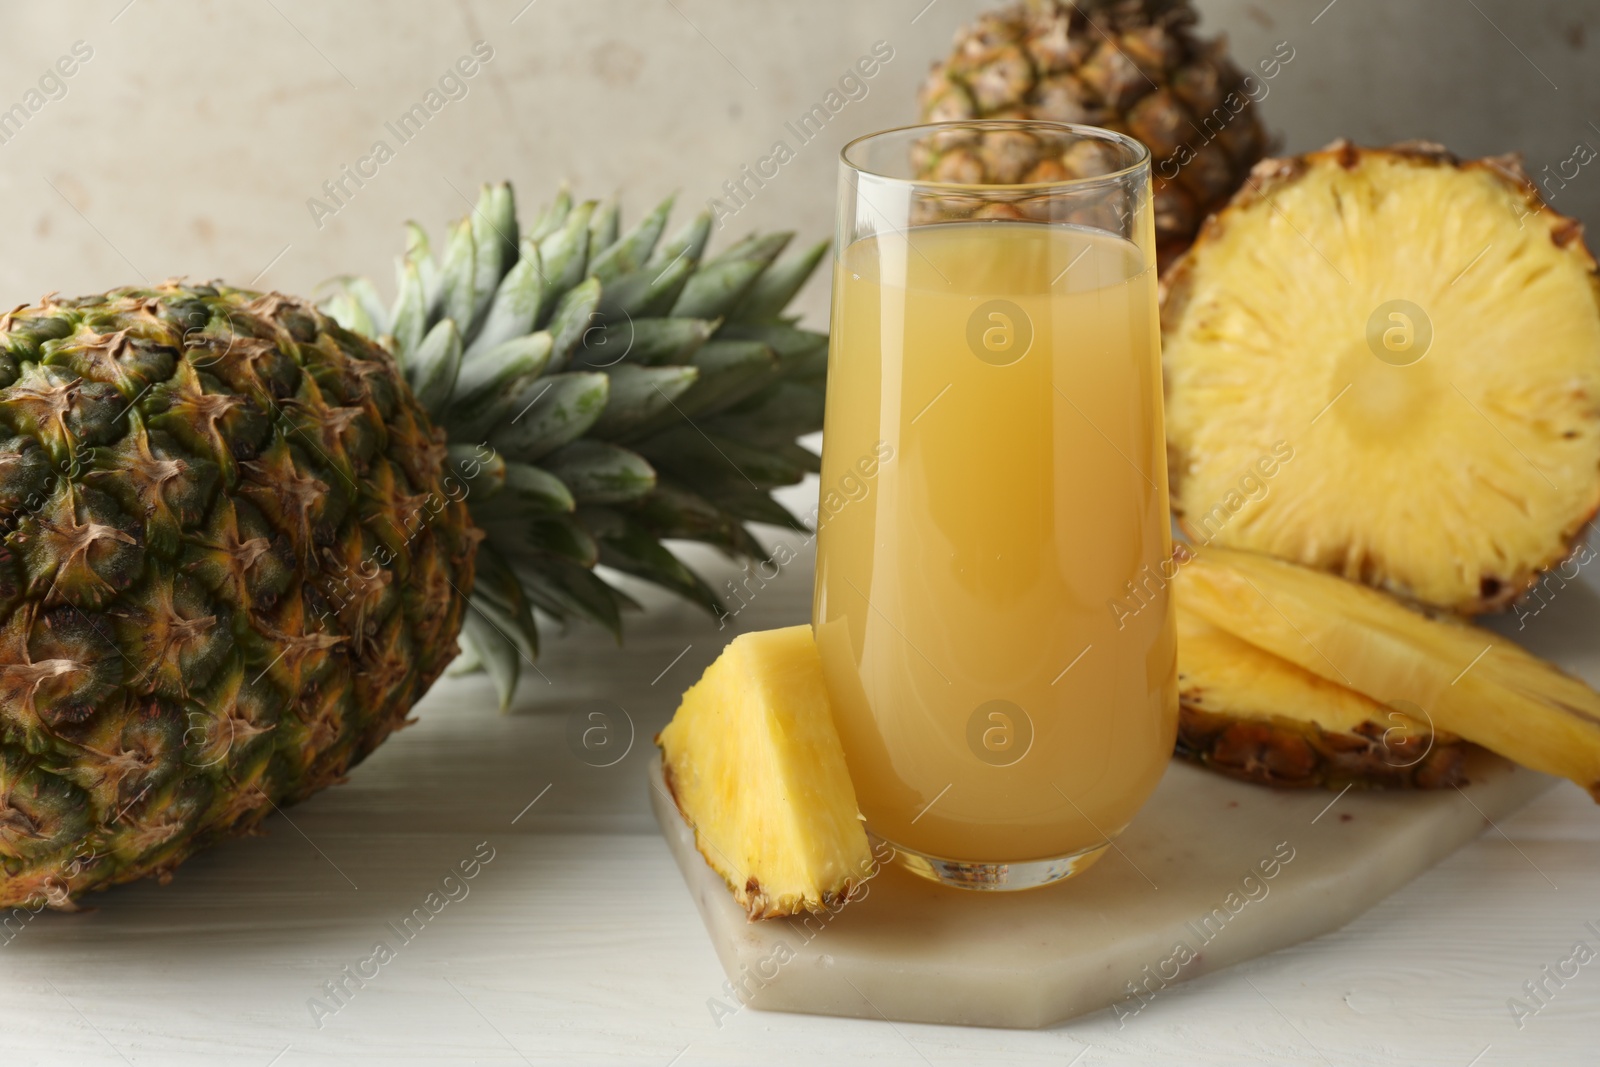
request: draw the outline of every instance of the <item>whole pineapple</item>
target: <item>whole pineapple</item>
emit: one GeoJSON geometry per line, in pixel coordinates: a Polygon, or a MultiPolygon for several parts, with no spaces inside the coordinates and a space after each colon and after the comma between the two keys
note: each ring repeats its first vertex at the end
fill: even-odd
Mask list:
{"type": "Polygon", "coordinates": [[[821,248],[775,264],[786,237],[752,238],[702,263],[711,220],[703,215],[657,252],[667,205],[621,236],[614,208],[562,198],[520,234],[508,186],[488,187],[436,266],[415,229],[393,310],[378,308],[371,285],[347,279],[329,314],[292,297],[176,282],[15,309],[0,323],[0,777],[0,906],[69,906],[81,892],[171,870],[190,854],[335,781],[393,731],[456,654],[458,630],[508,699],[521,665],[536,654],[535,606],[558,618],[591,617],[615,628],[627,598],[591,571],[598,560],[717,608],[716,595],[661,544],[661,538],[698,538],[738,555],[759,549],[741,520],[796,522],[764,494],[816,465],[793,437],[818,427],[826,340],[778,317],[821,256],[821,248]]]}
{"type": "MultiPolygon", "coordinates": [[[[1269,142],[1243,74],[1228,60],[1223,39],[1202,40],[1191,32],[1197,17],[1188,0],[1027,0],[988,14],[957,32],[951,56],[933,66],[919,93],[923,121],[936,122],[970,119],[1038,119],[1095,125],[1128,133],[1151,149],[1158,256],[1163,266],[1188,246],[1207,214],[1223,205],[1266,151],[1269,142]]],[[[1003,130],[967,144],[955,140],[927,154],[920,169],[934,180],[964,184],[1051,181],[1102,173],[1106,166],[1090,145],[1080,144],[1058,157],[1046,158],[1027,136],[1003,130]]]]}
{"type": "Polygon", "coordinates": [[[226,288],[170,284],[18,308],[0,319],[0,419],[7,435],[0,457],[0,904],[65,903],[86,888],[169,871],[189,853],[331,783],[393,731],[450,660],[465,604],[453,590],[472,588],[476,539],[464,505],[445,492],[445,445],[385,351],[293,299],[226,288]]]}

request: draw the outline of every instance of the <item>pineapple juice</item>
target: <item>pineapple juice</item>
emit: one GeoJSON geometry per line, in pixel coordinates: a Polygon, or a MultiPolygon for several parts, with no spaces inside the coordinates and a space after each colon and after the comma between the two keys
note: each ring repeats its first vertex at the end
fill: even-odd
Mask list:
{"type": "Polygon", "coordinates": [[[820,524],[814,622],[835,715],[862,813],[874,834],[926,856],[1002,864],[1045,859],[1102,847],[1127,824],[1166,769],[1176,730],[1175,638],[1165,583],[1148,580],[1171,555],[1153,270],[1134,245],[1110,234],[1071,226],[997,221],[944,223],[861,239],[842,251],[836,270],[822,470],[822,494],[851,490],[820,524]]]}

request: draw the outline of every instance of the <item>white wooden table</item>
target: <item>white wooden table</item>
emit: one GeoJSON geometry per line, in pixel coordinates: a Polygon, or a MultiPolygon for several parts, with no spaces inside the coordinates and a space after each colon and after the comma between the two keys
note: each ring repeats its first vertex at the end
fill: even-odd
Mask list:
{"type": "MultiPolygon", "coordinates": [[[[1600,959],[1580,968],[1520,1029],[1507,1003],[1584,941],[1599,951],[1600,877],[1600,813],[1578,789],[1564,784],[1340,932],[1167,991],[1122,1029],[1110,1011],[1035,1033],[742,1012],[716,1019],[707,1002],[723,996],[723,977],[691,900],[648,811],[644,768],[679,695],[736,631],[798,622],[807,616],[811,575],[807,556],[757,592],[724,630],[689,607],[658,600],[650,617],[633,619],[625,650],[593,630],[552,639],[511,714],[502,716],[484,679],[445,680],[418,708],[419,724],[392,739],[343,785],[267,821],[265,838],[235,842],[189,862],[167,888],[146,882],[95,897],[92,914],[40,916],[0,947],[0,1065],[275,1065],[519,1063],[644,1065],[866,1063],[1146,1064],[1593,1064],[1600,1017],[1600,959]],[[610,701],[618,746],[633,745],[617,763],[568,739],[610,701]],[[471,880],[441,881],[461,863],[493,854],[471,880]],[[372,960],[376,942],[393,950],[387,963],[372,960]]],[[[1600,595],[1572,585],[1529,625],[1545,646],[1594,644],[1600,595]]]]}

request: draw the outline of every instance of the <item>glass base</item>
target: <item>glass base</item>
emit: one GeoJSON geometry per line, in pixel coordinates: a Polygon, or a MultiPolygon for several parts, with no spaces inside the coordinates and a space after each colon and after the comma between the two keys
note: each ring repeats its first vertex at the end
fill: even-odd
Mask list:
{"type": "Polygon", "coordinates": [[[1026,890],[1061,882],[1083,872],[1095,863],[1110,847],[1109,841],[1074,852],[1051,858],[1011,863],[961,861],[926,855],[874,834],[869,836],[893,849],[896,864],[921,877],[948,886],[971,890],[1001,892],[1026,890]]]}

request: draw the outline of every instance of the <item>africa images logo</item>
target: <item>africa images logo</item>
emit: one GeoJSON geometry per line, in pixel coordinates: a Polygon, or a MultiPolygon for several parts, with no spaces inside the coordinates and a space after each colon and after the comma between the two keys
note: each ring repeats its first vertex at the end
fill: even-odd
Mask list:
{"type": "Polygon", "coordinates": [[[1026,356],[1032,345],[1034,334],[1033,325],[1025,310],[1010,300],[994,299],[979,305],[969,317],[966,329],[967,344],[976,357],[992,366],[1003,367],[1016,363],[1026,356]]]}

